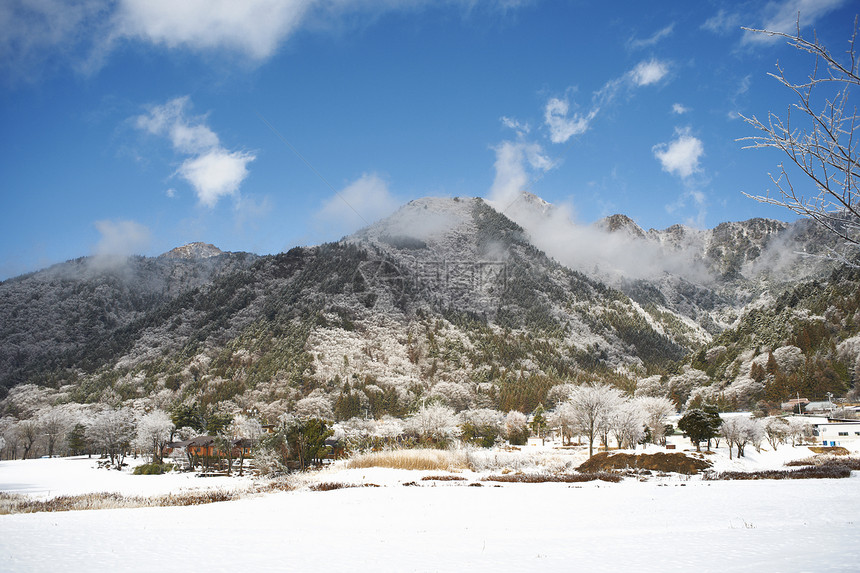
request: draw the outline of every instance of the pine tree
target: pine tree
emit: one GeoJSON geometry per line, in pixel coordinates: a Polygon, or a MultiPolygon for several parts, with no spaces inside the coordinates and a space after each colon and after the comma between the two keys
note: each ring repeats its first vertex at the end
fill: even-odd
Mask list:
{"type": "Polygon", "coordinates": [[[91,455],[89,444],[86,437],[86,427],[83,423],[78,423],[71,429],[67,435],[67,445],[72,455],[80,455],[86,451],[87,453],[91,455]]]}

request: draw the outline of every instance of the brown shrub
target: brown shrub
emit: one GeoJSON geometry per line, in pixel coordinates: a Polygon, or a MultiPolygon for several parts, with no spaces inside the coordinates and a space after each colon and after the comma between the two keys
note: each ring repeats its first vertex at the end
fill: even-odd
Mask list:
{"type": "Polygon", "coordinates": [[[817,454],[826,454],[844,456],[850,455],[850,451],[843,447],[831,446],[833,447],[817,446],[809,446],[809,450],[817,454]]]}
{"type": "Polygon", "coordinates": [[[794,470],[768,470],[749,472],[730,471],[710,474],[704,477],[709,480],[749,480],[772,479],[776,480],[787,479],[834,479],[850,477],[852,469],[839,460],[825,463],[815,466],[804,467],[794,470]]]}
{"type": "Polygon", "coordinates": [[[350,484],[338,482],[321,482],[308,487],[313,491],[330,491],[340,489],[358,487],[362,486],[355,484],[350,484]]]}
{"type": "Polygon", "coordinates": [[[509,474],[484,477],[484,481],[488,481],[508,483],[547,483],[551,482],[572,483],[578,483],[598,480],[610,482],[620,482],[623,478],[619,475],[607,472],[590,472],[586,473],[566,474],[509,474]]]}
{"type": "Polygon", "coordinates": [[[621,469],[644,469],[662,472],[673,472],[691,475],[708,468],[712,465],[709,461],[690,457],[682,453],[666,453],[660,452],[653,454],[637,454],[603,452],[596,454],[577,469],[581,472],[596,472],[621,469]]]}
{"type": "Polygon", "coordinates": [[[426,476],[422,478],[421,477],[422,481],[463,481],[467,479],[461,476],[455,475],[437,475],[435,476],[426,476]]]}

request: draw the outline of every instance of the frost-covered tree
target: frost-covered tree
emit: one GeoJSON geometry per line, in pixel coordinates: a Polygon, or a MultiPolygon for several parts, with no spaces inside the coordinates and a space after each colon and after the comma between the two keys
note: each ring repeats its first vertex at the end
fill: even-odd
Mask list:
{"type": "Polygon", "coordinates": [[[460,431],[457,422],[457,418],[453,408],[440,404],[432,403],[421,407],[405,421],[406,430],[418,436],[423,441],[439,445],[446,444],[458,435],[460,431]]]}
{"type": "Polygon", "coordinates": [[[175,427],[168,413],[161,410],[154,410],[141,417],[137,425],[137,431],[134,445],[139,449],[146,452],[151,457],[151,461],[155,463],[161,463],[164,446],[168,442],[175,427]]]}
{"type": "Polygon", "coordinates": [[[295,416],[300,419],[309,419],[334,420],[334,415],[333,408],[331,399],[323,395],[312,395],[297,401],[295,409],[295,416]]]}
{"type": "Polygon", "coordinates": [[[558,384],[554,386],[548,391],[546,399],[546,407],[549,409],[554,409],[568,400],[569,399],[571,392],[575,391],[576,385],[569,383],[564,383],[562,384],[558,384]]]}
{"type": "Polygon", "coordinates": [[[227,429],[230,437],[232,445],[238,447],[239,457],[239,475],[242,476],[244,472],[244,461],[247,452],[255,447],[257,442],[263,434],[263,428],[259,421],[243,414],[237,414],[233,419],[227,429]]]}
{"type": "Polygon", "coordinates": [[[358,417],[354,417],[336,424],[331,428],[334,432],[333,437],[339,440],[343,444],[346,451],[351,452],[361,452],[373,447],[374,438],[377,428],[377,421],[358,417]]]}
{"type": "Polygon", "coordinates": [[[785,418],[779,417],[768,417],[764,422],[764,427],[767,440],[775,452],[779,445],[785,443],[789,436],[789,423],[785,418]]]}
{"type": "Polygon", "coordinates": [[[619,448],[626,449],[635,449],[636,445],[642,440],[644,434],[645,418],[644,414],[635,401],[626,400],[617,408],[612,413],[610,417],[610,426],[619,448]]]}
{"type": "Polygon", "coordinates": [[[804,438],[811,434],[811,426],[806,422],[801,419],[795,418],[789,418],[788,423],[788,429],[791,440],[792,446],[793,447],[802,443],[804,438]]]}
{"type": "Polygon", "coordinates": [[[746,416],[732,416],[723,420],[721,428],[721,433],[725,438],[729,447],[730,459],[732,445],[737,449],[737,457],[744,457],[744,449],[748,443],[760,444],[764,434],[761,424],[758,421],[746,416]]]}
{"type": "Polygon", "coordinates": [[[20,384],[10,389],[8,395],[2,401],[2,413],[5,415],[10,415],[22,420],[32,418],[41,409],[49,405],[52,400],[52,391],[51,389],[33,384],[20,384]]]}
{"type": "Polygon", "coordinates": [[[129,448],[136,435],[133,412],[127,408],[109,408],[96,415],[88,428],[89,437],[95,447],[109,457],[111,464],[120,470],[129,448]]]}
{"type": "Polygon", "coordinates": [[[20,438],[17,426],[17,420],[11,416],[0,417],[0,436],[4,438],[5,447],[0,452],[5,459],[16,459],[20,438]]]}
{"type": "Polygon", "coordinates": [[[505,438],[512,444],[517,445],[522,445],[526,443],[528,436],[528,419],[526,415],[516,410],[511,410],[506,415],[504,425],[505,438]]]}
{"type": "Polygon", "coordinates": [[[23,450],[22,459],[27,459],[33,451],[35,457],[33,450],[40,435],[41,429],[38,423],[35,419],[26,419],[17,423],[18,432],[17,432],[22,444],[23,450]]]}
{"type": "Polygon", "coordinates": [[[590,383],[579,387],[571,394],[569,401],[572,408],[572,415],[579,432],[588,438],[589,444],[589,457],[593,456],[593,443],[599,432],[608,425],[614,410],[618,408],[623,401],[622,393],[616,388],[604,384],[590,383]]]}
{"type": "Polygon", "coordinates": [[[504,423],[504,414],[497,410],[482,408],[478,409],[465,410],[459,414],[461,433],[464,441],[474,443],[483,447],[491,447],[502,432],[502,428],[504,423]]]}
{"type": "Polygon", "coordinates": [[[374,432],[374,436],[381,438],[384,442],[389,443],[403,435],[404,429],[404,424],[401,419],[386,415],[376,423],[376,427],[374,432]]]}
{"type": "Polygon", "coordinates": [[[664,443],[666,430],[666,422],[669,416],[675,413],[675,407],[673,402],[667,398],[655,397],[651,396],[647,397],[636,398],[636,403],[643,413],[645,417],[645,422],[650,431],[652,442],[656,444],[664,443]]]}
{"type": "Polygon", "coordinates": [[[661,397],[665,397],[667,390],[667,386],[663,381],[661,375],[653,375],[639,380],[638,380],[634,395],[636,397],[654,396],[661,397]]]}
{"type": "Polygon", "coordinates": [[[578,430],[577,422],[573,405],[568,401],[569,393],[565,401],[557,405],[555,409],[548,415],[548,422],[550,427],[558,429],[562,435],[562,444],[570,444],[571,438],[578,430]]]}
{"type": "Polygon", "coordinates": [[[440,399],[446,404],[458,411],[464,410],[470,407],[474,400],[474,395],[471,389],[467,385],[448,381],[443,381],[438,383],[434,386],[430,395],[431,397],[440,399]]]}
{"type": "Polygon", "coordinates": [[[36,417],[40,429],[45,438],[45,444],[47,448],[47,455],[53,456],[57,445],[62,445],[66,434],[72,422],[71,418],[66,411],[59,407],[53,407],[49,406],[41,409],[37,412],[36,417]]]}
{"type": "Polygon", "coordinates": [[[669,395],[678,405],[683,406],[688,400],[693,389],[699,387],[709,385],[710,379],[706,373],[702,371],[685,365],[683,373],[669,378],[669,395]]]}

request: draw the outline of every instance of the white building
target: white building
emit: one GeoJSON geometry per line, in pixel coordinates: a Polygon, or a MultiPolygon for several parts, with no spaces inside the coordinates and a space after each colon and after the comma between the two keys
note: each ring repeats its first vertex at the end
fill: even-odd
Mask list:
{"type": "Polygon", "coordinates": [[[819,423],[813,424],[813,435],[825,446],[843,446],[847,443],[853,443],[860,440],[860,421],[844,420],[832,420],[825,423],[819,423]]]}

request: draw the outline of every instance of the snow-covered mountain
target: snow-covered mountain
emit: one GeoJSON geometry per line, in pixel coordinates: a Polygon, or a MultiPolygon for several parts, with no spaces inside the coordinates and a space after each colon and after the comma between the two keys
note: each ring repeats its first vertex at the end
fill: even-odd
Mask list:
{"type": "MultiPolygon", "coordinates": [[[[701,231],[677,225],[662,231],[645,231],[629,218],[618,214],[586,227],[574,224],[566,211],[530,194],[505,207],[474,198],[427,198],[411,201],[392,215],[339,242],[267,256],[223,252],[211,245],[192,243],[158,257],[107,261],[82,259],[0,283],[0,382],[3,394],[16,385],[32,382],[52,388],[57,400],[157,400],[169,404],[196,402],[242,409],[252,405],[271,416],[309,403],[336,418],[348,417],[361,407],[376,415],[401,415],[429,396],[455,406],[529,410],[551,398],[551,388],[560,384],[601,379],[634,393],[669,394],[682,406],[698,387],[725,388],[742,378],[765,350],[741,359],[756,337],[725,338],[754,323],[751,316],[781,300],[784,308],[807,304],[802,296],[790,297],[803,277],[820,278],[826,287],[826,267],[818,260],[795,256],[794,251],[819,249],[827,242],[811,227],[757,219],[701,231]]],[[[756,325],[775,350],[798,328],[789,326],[780,340],[765,323],[756,325]]],[[[857,329],[849,324],[838,332],[843,339],[857,329]]],[[[821,350],[819,341],[800,353],[821,350]]]]}

